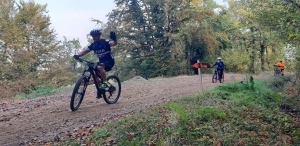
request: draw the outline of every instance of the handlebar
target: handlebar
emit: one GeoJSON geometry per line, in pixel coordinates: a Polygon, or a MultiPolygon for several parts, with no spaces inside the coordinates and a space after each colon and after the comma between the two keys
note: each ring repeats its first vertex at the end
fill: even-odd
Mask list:
{"type": "Polygon", "coordinates": [[[76,59],[76,58],[74,59],[78,60],[80,62],[86,62],[88,66],[89,66],[93,67],[95,63],[81,58],[76,59]]]}

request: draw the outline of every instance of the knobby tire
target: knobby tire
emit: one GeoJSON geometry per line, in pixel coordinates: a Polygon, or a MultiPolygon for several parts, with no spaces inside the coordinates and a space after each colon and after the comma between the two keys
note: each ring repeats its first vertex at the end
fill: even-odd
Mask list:
{"type": "Polygon", "coordinates": [[[72,111],[76,111],[79,107],[84,97],[87,86],[87,80],[86,76],[81,76],[76,83],[74,88],[73,91],[71,98],[70,105],[70,107],[72,111]],[[75,99],[77,96],[81,96],[79,97],[79,101],[76,103],[74,103],[75,99]],[[82,85],[82,89],[78,89],[81,87],[82,85]],[[79,90],[81,91],[78,91],[79,90]],[[77,105],[74,105],[75,104],[77,105]]]}
{"type": "Polygon", "coordinates": [[[118,77],[114,75],[109,76],[107,77],[107,81],[110,82],[110,80],[115,80],[116,85],[113,85],[118,87],[114,87],[119,90],[114,92],[107,91],[103,91],[104,93],[103,92],[103,97],[106,103],[109,104],[113,104],[117,102],[120,96],[121,92],[121,83],[118,77]],[[117,96],[114,98],[112,98],[113,100],[111,101],[111,95],[112,96],[117,96]],[[113,95],[110,94],[113,93],[113,95]]]}

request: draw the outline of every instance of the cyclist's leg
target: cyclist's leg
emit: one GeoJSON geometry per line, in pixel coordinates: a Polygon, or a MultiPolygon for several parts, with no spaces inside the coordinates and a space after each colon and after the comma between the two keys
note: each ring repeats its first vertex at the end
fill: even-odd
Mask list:
{"type": "Polygon", "coordinates": [[[223,74],[223,69],[220,69],[220,74],[219,72],[220,79],[221,81],[223,74]]]}
{"type": "Polygon", "coordinates": [[[198,76],[198,69],[194,68],[193,67],[194,74],[197,74],[198,76]]]}
{"type": "Polygon", "coordinates": [[[110,71],[114,65],[114,60],[112,59],[113,60],[105,61],[101,62],[99,66],[98,67],[99,73],[100,71],[100,76],[102,77],[103,81],[106,81],[106,72],[110,71]]]}
{"type": "Polygon", "coordinates": [[[98,64],[97,69],[103,81],[106,81],[106,73],[104,67],[105,69],[105,64],[99,63],[98,64]]]}
{"type": "Polygon", "coordinates": [[[221,69],[217,68],[217,80],[220,80],[220,70],[221,69]]]}

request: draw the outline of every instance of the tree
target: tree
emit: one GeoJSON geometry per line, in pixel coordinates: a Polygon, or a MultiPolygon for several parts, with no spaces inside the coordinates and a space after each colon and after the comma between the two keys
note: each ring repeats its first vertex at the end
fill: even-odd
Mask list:
{"type": "Polygon", "coordinates": [[[18,4],[13,0],[0,0],[0,17],[3,18],[0,24],[1,32],[0,38],[1,42],[1,70],[2,74],[0,79],[1,89],[5,94],[1,95],[11,96],[21,92],[29,93],[33,90],[37,88],[42,81],[38,81],[38,76],[42,75],[47,70],[52,67],[50,63],[54,62],[57,54],[57,42],[55,39],[55,33],[53,29],[50,29],[50,17],[45,14],[47,14],[46,5],[37,4],[32,1],[26,2],[22,1],[18,4]]]}

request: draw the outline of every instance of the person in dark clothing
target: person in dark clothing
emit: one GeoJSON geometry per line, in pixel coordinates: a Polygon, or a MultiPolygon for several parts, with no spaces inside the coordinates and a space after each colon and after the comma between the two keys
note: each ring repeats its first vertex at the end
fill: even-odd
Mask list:
{"type": "MultiPolygon", "coordinates": [[[[200,59],[199,55],[196,54],[193,58],[190,59],[191,66],[192,65],[194,65],[196,63],[198,62],[196,61],[200,59]]],[[[193,66],[194,74],[198,74],[198,68],[194,68],[193,66]]]]}
{"type": "Polygon", "coordinates": [[[219,72],[219,78],[218,78],[220,81],[223,75],[224,67],[225,66],[223,62],[222,61],[221,57],[219,57],[218,56],[217,61],[211,68],[213,68],[217,65],[218,66],[217,69],[219,72]]]}

